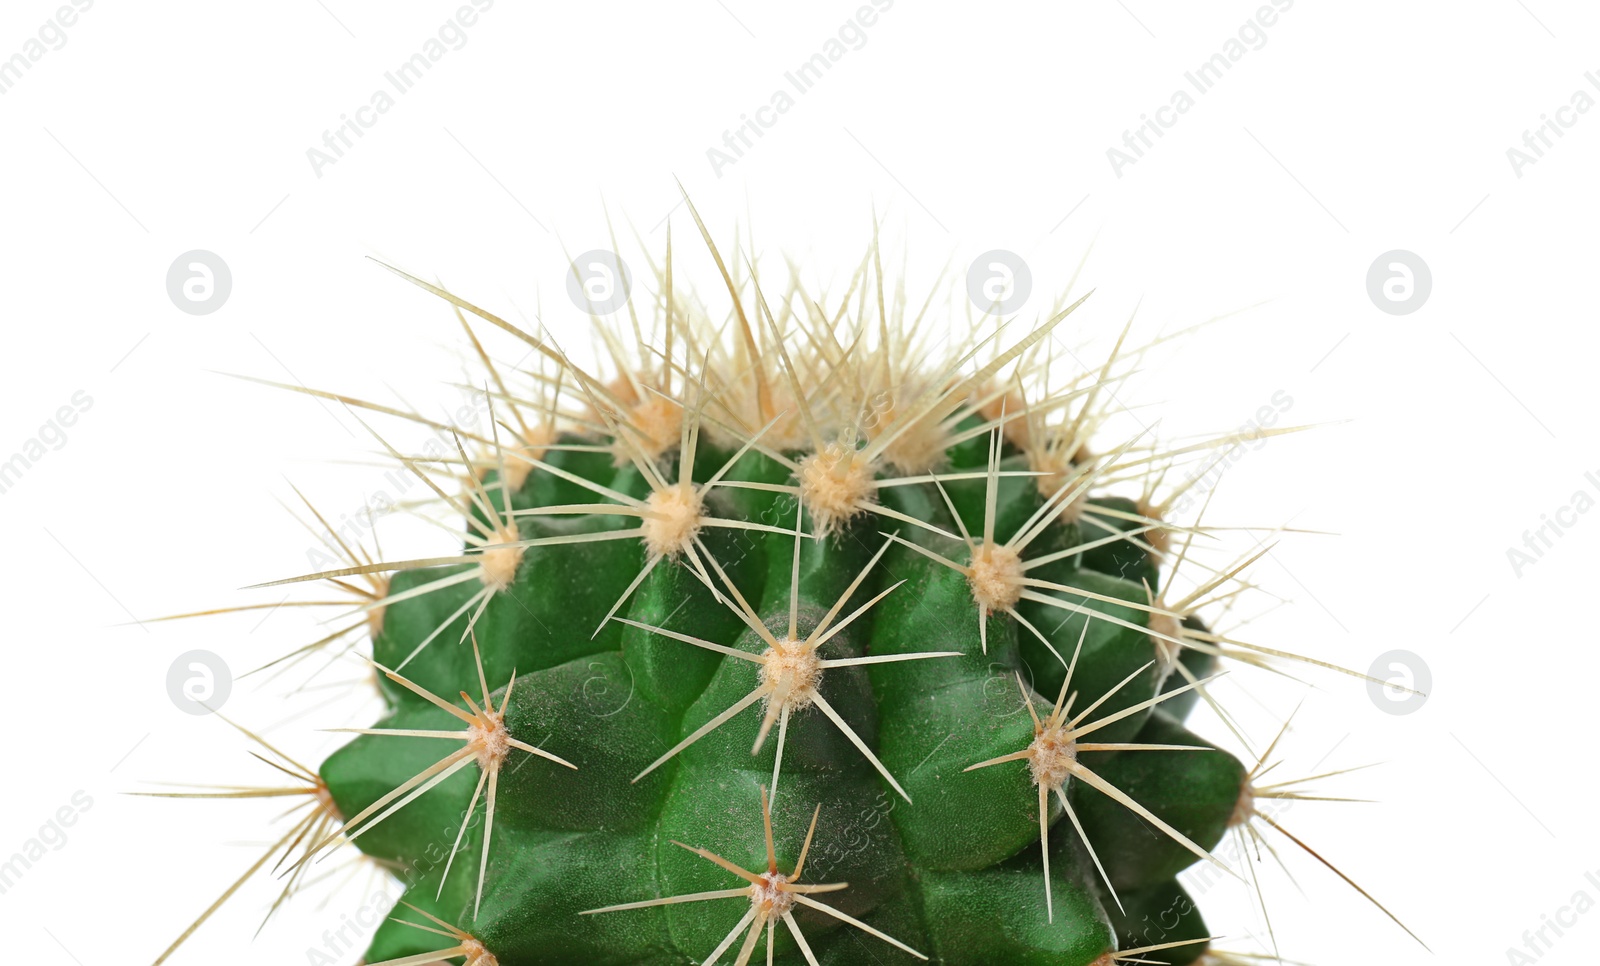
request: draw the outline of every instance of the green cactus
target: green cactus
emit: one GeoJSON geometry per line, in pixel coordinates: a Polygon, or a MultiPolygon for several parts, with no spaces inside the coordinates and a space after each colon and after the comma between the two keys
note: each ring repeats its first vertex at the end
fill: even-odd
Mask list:
{"type": "MultiPolygon", "coordinates": [[[[936,347],[874,270],[834,310],[793,294],[773,311],[753,279],[737,284],[705,235],[733,301],[730,338],[673,290],[671,243],[660,275],[655,337],[625,348],[641,326],[603,328],[617,373],[606,382],[553,344],[414,277],[415,284],[450,302],[486,368],[487,430],[455,430],[449,451],[409,456],[382,444],[464,526],[461,552],[417,560],[382,560],[335,537],[344,565],[279,583],[321,581],[354,594],[350,626],[296,654],[350,650],[366,630],[387,713],[311,772],[267,747],[310,807],[271,853],[290,874],[285,898],[323,853],[352,845],[402,878],[407,894],[366,952],[369,964],[674,964],[721,961],[825,965],[1188,963],[1208,955],[1209,932],[1176,876],[1211,855],[1224,833],[1253,817],[1252,770],[1182,726],[1223,658],[1260,665],[1278,654],[1209,632],[1196,611],[1238,586],[1238,568],[1221,568],[1180,600],[1166,590],[1198,528],[1169,524],[1149,484],[1136,500],[1108,492],[1125,481],[1158,479],[1167,456],[1139,436],[1103,453],[1090,447],[1132,354],[1116,351],[1100,370],[1052,384],[1048,338],[1082,299],[1022,336],[936,347]],[[503,377],[463,312],[517,337],[541,362],[521,389],[503,377]]],[[[443,429],[442,424],[342,396],[336,399],[443,429]]]]}

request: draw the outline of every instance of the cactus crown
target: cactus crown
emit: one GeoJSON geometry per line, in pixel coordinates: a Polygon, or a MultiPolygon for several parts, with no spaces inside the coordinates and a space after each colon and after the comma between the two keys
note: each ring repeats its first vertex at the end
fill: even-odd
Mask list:
{"type": "Polygon", "coordinates": [[[321,855],[352,845],[405,881],[406,898],[376,935],[365,961],[398,966],[446,961],[475,966],[713,962],[832,963],[1055,964],[1243,962],[1218,951],[1175,876],[1201,859],[1238,875],[1211,852],[1230,828],[1258,835],[1256,801],[1295,794],[1182,726],[1198,700],[1220,709],[1208,686],[1225,660],[1250,666],[1293,657],[1210,629],[1202,612],[1241,593],[1249,557],[1220,568],[1202,565],[1190,544],[1209,529],[1164,518],[1182,488],[1161,490],[1171,466],[1238,443],[1229,436],[1167,452],[1141,434],[1099,445],[1120,388],[1145,350],[1125,350],[1126,328],[1101,366],[1062,381],[1052,347],[1082,298],[1020,336],[1004,328],[948,346],[884,282],[875,246],[832,307],[793,286],[773,307],[754,272],[736,281],[694,212],[732,304],[722,325],[674,287],[671,236],[646,319],[596,320],[611,377],[582,367],[546,334],[527,331],[432,284],[402,276],[450,304],[483,368],[488,428],[470,430],[364,400],[287,386],[441,432],[446,449],[407,456],[373,430],[384,450],[433,495],[417,512],[458,531],[461,550],[418,559],[392,559],[335,535],[326,543],[340,565],[273,584],[327,585],[349,626],[292,654],[344,656],[368,633],[386,715],[312,771],[251,736],[296,782],[306,812],[258,865],[288,869],[287,899],[321,855]],[[535,363],[511,373],[479,341],[486,326],[516,338],[535,363]],[[1205,571],[1181,596],[1171,580],[1181,567],[1205,571]]]}

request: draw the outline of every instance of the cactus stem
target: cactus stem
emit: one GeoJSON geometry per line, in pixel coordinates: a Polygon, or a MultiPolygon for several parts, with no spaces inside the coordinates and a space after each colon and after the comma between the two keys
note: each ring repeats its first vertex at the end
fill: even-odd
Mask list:
{"type": "MultiPolygon", "coordinates": [[[[710,586],[711,581],[696,552],[699,535],[706,526],[779,533],[788,531],[765,524],[705,514],[705,497],[714,486],[725,485],[723,478],[772,425],[772,421],[748,440],[703,484],[694,483],[692,473],[704,408],[697,408],[692,419],[684,420],[679,463],[679,480],[673,484],[662,477],[652,461],[640,463],[644,478],[652,492],[643,501],[536,459],[529,460],[530,464],[615,502],[587,504],[568,504],[513,510],[510,517],[601,514],[640,518],[639,528],[582,535],[584,539],[607,540],[641,538],[646,552],[645,564],[592,632],[595,636],[628,600],[661,559],[687,556],[697,575],[710,586]]],[[[518,542],[521,547],[550,541],[548,537],[518,542]]]]}
{"type": "MultiPolygon", "coordinates": [[[[757,683],[753,690],[681,741],[632,779],[635,783],[756,702],[765,701],[764,719],[752,753],[759,753],[774,723],[781,720],[780,741],[774,769],[775,780],[780,768],[788,714],[815,705],[857,747],[880,774],[909,803],[909,795],[845,719],[823,697],[819,690],[824,671],[831,668],[957,656],[959,652],[924,652],[829,659],[819,657],[819,649],[904,582],[893,583],[836,624],[839,613],[891,545],[885,542],[813,629],[802,640],[798,634],[798,606],[795,591],[800,581],[799,554],[795,554],[791,578],[789,625],[795,630],[780,639],[760,618],[717,561],[702,545],[703,556],[733,599],[717,595],[767,646],[761,655],[620,617],[613,620],[757,665],[757,683]]],[[[802,537],[797,521],[794,536],[797,547],[802,537]]]]}
{"type": "Polygon", "coordinates": [[[736,961],[736,966],[748,964],[763,929],[767,931],[769,963],[772,956],[772,926],[780,918],[790,931],[811,966],[817,966],[817,962],[790,912],[795,904],[803,905],[845,922],[926,962],[928,957],[886,934],[809,896],[848,889],[848,883],[799,884],[815,833],[822,804],[817,804],[794,871],[786,875],[779,871],[771,821],[771,801],[765,787],[761,791],[762,818],[767,856],[766,873],[751,872],[708,850],[673,840],[672,844],[698,855],[749,883],[742,887],[631,902],[582,911],[583,916],[718,899],[748,897],[751,907],[704,962],[704,966],[713,966],[743,932],[745,939],[736,961]]]}
{"type": "Polygon", "coordinates": [[[1048,794],[1054,791],[1120,910],[1122,902],[1064,792],[1069,779],[1077,778],[1139,815],[1184,848],[1237,878],[1239,874],[1084,765],[1078,758],[1079,752],[1146,751],[1210,751],[1199,746],[1143,744],[1120,742],[1085,742],[1081,739],[1110,724],[1153,707],[1198,685],[1190,684],[1083,725],[1099,707],[1152,665],[1147,663],[1069,720],[1077,695],[1069,691],[1089,625],[1085,622],[1058,696],[1047,718],[1039,719],[1031,696],[1018,671],[1017,681],[1025,706],[1034,720],[1035,736],[1028,748],[969,765],[966,772],[1015,761],[1028,761],[1033,783],[1040,788],[1039,807],[1041,838],[1044,847],[1047,918],[1053,922],[1053,899],[1048,867],[1048,794]]]}
{"type": "MultiPolygon", "coordinates": [[[[874,862],[847,877],[872,892],[850,908],[883,908],[869,917],[955,959],[993,959],[988,943],[966,943],[969,928],[995,934],[967,872],[1002,862],[1009,880],[1025,863],[1043,863],[1047,921],[1053,923],[1052,866],[1074,865],[1063,881],[1078,878],[1079,856],[1066,862],[1059,839],[1052,855],[1050,827],[1064,813],[1106,887],[1064,889],[1064,926],[1003,932],[1047,959],[1063,938],[1093,935],[1087,944],[1073,943],[1090,966],[1117,966],[1166,959],[1159,952],[1190,943],[1108,951],[1124,933],[1107,909],[1137,914],[1144,892],[1132,893],[1124,910],[1112,876],[1129,891],[1163,877],[1162,887],[1182,890],[1165,870],[1192,861],[1187,852],[1239,876],[1156,816],[1188,829],[1187,820],[1167,811],[1173,797],[1192,798],[1181,783],[1174,788],[1136,784],[1098,761],[1128,761],[1120,752],[1210,751],[1227,761],[1206,820],[1189,832],[1198,842],[1224,824],[1257,861],[1248,865],[1258,898],[1260,852],[1267,851],[1281,866],[1276,831],[1368,895],[1277,822],[1271,801],[1342,801],[1308,790],[1310,779],[1269,783],[1271,746],[1241,783],[1232,756],[1210,746],[1154,744],[1183,739],[1132,731],[1130,741],[1109,729],[1116,721],[1131,727],[1170,697],[1203,698],[1243,742],[1239,728],[1211,696],[1214,677],[1188,658],[1220,656],[1277,672],[1282,657],[1355,674],[1353,671],[1239,641],[1216,625],[1254,586],[1242,571],[1272,549],[1258,528],[1204,526],[1205,506],[1190,526],[1170,522],[1180,501],[1214,491],[1212,470],[1243,443],[1299,431],[1305,427],[1146,443],[1156,430],[1117,396],[1138,372],[1146,352],[1172,335],[1129,349],[1132,315],[1104,359],[1062,378],[1058,350],[1072,355],[1054,329],[1087,299],[1060,297],[1045,324],[1012,341],[1004,331],[1011,324],[980,306],[967,310],[982,315],[956,343],[939,345],[936,328],[907,313],[904,285],[887,292],[876,230],[842,297],[810,296],[791,262],[791,282],[770,307],[751,257],[736,236],[726,263],[692,203],[688,204],[733,305],[707,313],[674,292],[671,225],[664,271],[651,261],[659,286],[653,297],[619,302],[628,312],[607,321],[591,303],[598,360],[590,372],[578,366],[540,323],[508,322],[425,281],[383,265],[449,305],[484,372],[463,377],[457,387],[480,405],[487,400],[489,428],[457,429],[466,412],[430,420],[404,400],[392,406],[293,385],[281,387],[348,410],[359,420],[403,419],[408,430],[427,428],[439,441],[454,440],[454,452],[439,452],[437,442],[404,457],[365,422],[362,423],[406,473],[425,483],[421,495],[395,505],[440,528],[457,542],[450,556],[391,561],[335,527],[297,491],[314,524],[302,521],[333,556],[307,567],[318,572],[259,586],[321,581],[333,591],[302,599],[212,612],[267,610],[271,606],[342,608],[328,621],[327,634],[260,669],[279,668],[272,678],[326,649],[330,665],[359,645],[363,627],[381,650],[406,654],[371,669],[434,707],[407,706],[421,728],[334,729],[364,737],[323,765],[321,775],[283,758],[265,743],[258,758],[293,777],[281,788],[218,788],[173,797],[292,798],[291,829],[183,935],[187,938],[253,875],[270,866],[288,881],[273,908],[322,877],[312,877],[310,860],[333,858],[345,841],[406,864],[422,842],[401,834],[398,824],[421,824],[427,801],[376,836],[360,837],[425,794],[475,765],[479,773],[466,812],[435,816],[445,825],[461,819],[430,906],[440,900],[482,799],[485,821],[471,919],[452,905],[449,922],[410,906],[419,915],[396,919],[404,928],[384,928],[368,956],[402,956],[374,966],[499,966],[500,957],[566,960],[684,957],[677,947],[705,923],[683,922],[681,903],[743,899],[739,920],[722,938],[711,928],[692,945],[719,943],[705,963],[728,959],[750,966],[765,932],[768,966],[781,921],[809,966],[819,966],[799,923],[811,913],[832,917],[925,959],[920,953],[819,900],[847,883],[804,884],[803,875],[822,806],[816,807],[793,871],[781,869],[771,821],[791,722],[814,706],[831,724],[802,719],[798,736],[825,738],[828,767],[860,768],[857,751],[899,796],[911,800],[889,767],[907,776],[908,787],[922,767],[965,732],[956,720],[948,735],[911,769],[920,751],[907,737],[940,739],[946,724],[900,690],[923,678],[876,671],[828,673],[834,669],[955,656],[964,652],[887,653],[916,645],[919,634],[969,651],[972,634],[961,607],[974,607],[985,655],[990,620],[1006,634],[997,656],[1011,664],[1032,658],[1034,641],[1017,637],[1023,627],[1053,653],[1067,671],[1060,692],[1042,717],[1046,702],[1015,676],[1034,731],[1005,747],[962,756],[965,760],[999,754],[965,769],[1007,765],[1007,772],[958,780],[945,804],[927,817],[896,816],[874,862]],[[615,887],[615,830],[605,813],[577,823],[605,833],[590,842],[585,835],[560,843],[564,862],[560,877],[529,880],[518,870],[548,847],[542,824],[510,823],[493,835],[503,767],[514,750],[571,768],[577,766],[520,740],[506,727],[514,688],[555,687],[541,698],[573,709],[569,675],[621,668],[662,676],[604,728],[621,725],[614,742],[586,727],[568,740],[594,743],[601,757],[573,755],[584,762],[584,788],[609,775],[620,781],[641,767],[626,750],[648,747],[645,757],[687,732],[690,734],[632,779],[637,782],[737,716],[759,707],[751,754],[760,754],[776,730],[770,787],[760,789],[766,864],[747,870],[703,848],[673,843],[737,877],[738,887],[590,909],[592,913],[677,905],[664,936],[660,920],[634,923],[635,928],[577,935],[548,913],[571,911],[555,897],[615,887]],[[904,628],[882,611],[867,614],[900,586],[878,566],[892,543],[903,544],[962,576],[965,584],[933,569],[938,607],[957,606],[957,627],[949,628],[941,610],[917,611],[904,628]],[[1183,848],[1155,842],[1164,864],[1141,879],[1122,865],[1147,858],[1111,852],[1113,833],[1097,829],[1088,810],[1103,807],[1089,789],[1114,802],[1112,820],[1144,821],[1183,848]],[[683,627],[689,634],[630,619],[653,617],[672,605],[682,574],[657,573],[661,561],[685,568],[735,617],[683,627]],[[498,596],[531,586],[539,590],[537,606],[595,627],[589,643],[561,640],[560,653],[538,651],[536,663],[525,656],[548,642],[498,596]],[[819,620],[818,587],[847,582],[836,566],[858,552],[844,540],[823,540],[875,513],[888,534],[869,562],[819,620]],[[1191,554],[1197,536],[1238,530],[1257,538],[1258,551],[1220,568],[1191,554]],[[606,542],[599,554],[565,558],[597,579],[582,585],[580,576],[569,588],[530,571],[557,563],[533,548],[606,542]],[[463,623],[460,643],[471,637],[479,688],[453,659],[411,663],[434,638],[463,623]],[[920,880],[945,910],[883,905],[906,880],[891,874],[897,862],[918,882],[918,864],[932,857],[941,873],[920,880]],[[487,321],[532,349],[533,365],[493,359],[473,328],[487,321]],[[1040,629],[1050,629],[1031,605],[1051,608],[1082,623],[1077,649],[1069,656],[1040,629]],[[489,691],[475,626],[484,622],[492,668],[540,667],[520,685],[514,670],[496,702],[489,691]],[[760,554],[734,564],[725,535],[710,527],[760,531],[760,554]],[[396,753],[428,740],[455,741],[454,751],[413,775],[420,764],[396,753]],[[732,660],[696,660],[682,683],[670,638],[732,660]],[[1118,447],[1099,446],[1103,429],[1127,417],[1144,429],[1118,447]],[[775,563],[781,573],[781,539],[793,539],[792,583],[768,576],[775,563]],[[1037,837],[1006,802],[1021,791],[1025,812],[1037,798],[1037,837]],[[875,720],[888,766],[850,722],[875,720]],[[768,526],[767,513],[792,498],[795,518],[787,528],[768,526]],[[939,840],[941,816],[960,814],[954,849],[939,840]],[[632,633],[604,638],[611,621],[647,632],[641,643],[632,633]],[[1122,629],[1085,643],[1091,620],[1122,629]],[[428,570],[401,580],[409,589],[394,594],[389,578],[398,571],[428,570]],[[1013,763],[1026,763],[1035,790],[1021,782],[1013,763]],[[1101,675],[1110,680],[1155,657],[1106,691],[1101,675]],[[597,624],[605,598],[628,584],[597,624]],[[653,313],[649,332],[640,328],[639,307],[653,313]],[[487,877],[491,848],[497,849],[496,877],[487,877]],[[701,435],[714,442],[716,458],[702,451],[701,435]],[[1109,653],[1125,640],[1140,653],[1109,653]],[[325,779],[348,811],[362,810],[347,821],[325,779]],[[728,571],[751,579],[744,590],[735,585],[728,571]],[[733,454],[705,480],[706,465],[733,454]],[[740,495],[712,494],[713,487],[741,488],[740,495]],[[491,914],[478,918],[486,888],[491,914]],[[962,903],[959,916],[946,914],[952,900],[962,903]],[[802,556],[812,570],[803,588],[802,556]],[[1107,853],[1104,866],[1089,836],[1107,853]],[[430,933],[420,945],[409,930],[430,933]],[[1060,576],[1083,568],[1083,587],[1075,576],[1060,576]]],[[[666,797],[673,803],[672,829],[713,827],[724,809],[682,780],[723,782],[698,760],[680,769],[677,781],[593,794],[614,807],[616,795],[666,797]]],[[[699,861],[667,848],[648,880],[677,881],[680,868],[694,874],[699,861]]],[[[826,774],[801,774],[791,766],[791,793],[829,798],[826,774]]],[[[1191,951],[1209,966],[1241,966],[1260,957],[1191,951]]],[[[525,787],[535,802],[558,800],[561,809],[571,789],[525,787]]],[[[870,951],[825,950],[830,959],[870,958],[870,951]]],[[[850,798],[888,793],[869,778],[850,798]]],[[[952,700],[972,703],[991,697],[987,687],[952,700]]],[[[453,784],[434,799],[467,796],[464,784],[453,784]]],[[[519,815],[538,815],[539,805],[517,801],[519,815]]],[[[658,829],[633,841],[658,843],[667,837],[658,829]]],[[[1036,885],[1029,872],[1019,883],[1025,898],[1036,885]]]]}
{"type": "MultiPolygon", "coordinates": [[[[1062,484],[1018,531],[1003,544],[996,542],[994,530],[999,480],[1000,429],[991,429],[991,443],[986,478],[984,531],[981,541],[969,533],[942,482],[938,476],[933,481],[956,523],[968,551],[968,563],[962,564],[932,550],[890,534],[884,535],[967,577],[976,604],[982,652],[987,653],[987,618],[995,612],[1007,614],[1028,630],[1065,666],[1068,662],[1052,642],[1017,610],[1015,604],[1024,599],[1140,630],[1146,628],[1054,596],[1039,594],[1039,590],[1063,591],[1080,597],[1147,610],[1151,608],[1062,584],[1026,577],[1026,571],[1126,536],[1125,532],[1027,560],[1022,555],[1029,544],[1070,505],[1081,498],[1097,477],[1090,469],[1062,484]]],[[[1135,437],[1116,452],[1118,456],[1133,444],[1135,437]]],[[[1168,636],[1175,646],[1182,642],[1175,636],[1168,636]]]]}
{"type": "Polygon", "coordinates": [[[384,675],[458,718],[465,726],[464,731],[342,728],[330,730],[355,734],[463,741],[464,745],[395,788],[349,820],[338,834],[329,836],[309,850],[302,862],[338,839],[341,845],[355,840],[416,799],[471,764],[478,764],[481,774],[444,872],[446,876],[480,796],[486,802],[486,822],[474,912],[475,920],[481,903],[492,836],[499,775],[506,759],[514,748],[575,770],[577,766],[549,752],[512,737],[504,722],[505,708],[509,705],[516,682],[514,670],[499,709],[494,706],[484,673],[476,635],[471,636],[483,700],[482,708],[464,691],[459,694],[469,710],[459,708],[390,669],[371,661],[384,675]]]}

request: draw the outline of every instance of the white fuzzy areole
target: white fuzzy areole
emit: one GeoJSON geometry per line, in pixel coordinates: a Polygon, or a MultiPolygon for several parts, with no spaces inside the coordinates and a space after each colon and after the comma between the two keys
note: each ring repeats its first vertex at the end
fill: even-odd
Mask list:
{"type": "MultiPolygon", "coordinates": [[[[1035,477],[1035,483],[1041,495],[1048,499],[1055,496],[1070,482],[1075,486],[1082,482],[1081,470],[1074,462],[1070,454],[1058,451],[1042,451],[1033,450],[1028,453],[1030,469],[1043,475],[1035,477]]],[[[1065,523],[1076,523],[1081,519],[1088,498],[1087,489],[1058,510],[1057,518],[1065,523]]]]}
{"type": "Polygon", "coordinates": [[[859,504],[876,498],[875,470],[865,457],[852,446],[836,441],[801,461],[798,475],[801,495],[817,526],[824,533],[831,532],[861,511],[859,504]]]}
{"type": "MultiPolygon", "coordinates": [[[[1175,616],[1165,613],[1150,613],[1148,621],[1149,636],[1160,659],[1160,671],[1163,679],[1172,671],[1180,656],[1183,649],[1181,645],[1164,638],[1182,639],[1182,626],[1175,616]]],[[[1154,606],[1161,606],[1159,600],[1154,606]]]]}
{"type": "MultiPolygon", "coordinates": [[[[1159,555],[1163,556],[1170,552],[1171,536],[1172,532],[1165,524],[1146,531],[1143,535],[1143,539],[1159,555]]],[[[1151,504],[1146,500],[1141,499],[1136,506],[1136,512],[1152,521],[1162,521],[1163,507],[1151,504]]]]}
{"type": "MultiPolygon", "coordinates": [[[[770,406],[779,413],[773,420],[771,427],[760,437],[762,444],[780,452],[784,452],[808,448],[811,438],[802,411],[793,393],[783,389],[774,389],[770,406]]],[[[727,436],[735,449],[744,443],[744,438],[730,434],[718,433],[727,436]]],[[[708,424],[702,427],[702,432],[721,429],[708,424]]],[[[750,406],[752,410],[759,412],[757,401],[751,401],[750,406]]]]}
{"type": "Polygon", "coordinates": [[[1013,389],[1000,396],[991,399],[980,408],[979,413],[984,419],[990,421],[1006,418],[1002,431],[1007,440],[1015,446],[1025,450],[1029,447],[1031,440],[1030,426],[1026,414],[1026,402],[1021,393],[1013,389]]]}
{"type": "Polygon", "coordinates": [[[474,939],[469,938],[462,941],[461,947],[465,955],[465,961],[463,966],[499,966],[499,960],[480,943],[474,939]]]}
{"type": "Polygon", "coordinates": [[[509,731],[505,728],[503,711],[485,711],[468,727],[467,749],[475,753],[480,767],[485,772],[495,769],[505,760],[511,748],[509,731]]]}
{"type": "Polygon", "coordinates": [[[1023,589],[1024,572],[1020,553],[1002,544],[985,543],[972,553],[968,578],[975,601],[989,613],[1006,612],[1020,600],[1023,589]]]}
{"type": "Polygon", "coordinates": [[[643,539],[650,553],[659,556],[673,556],[685,550],[698,534],[702,526],[703,500],[695,487],[686,483],[652,492],[646,501],[646,513],[642,519],[643,539]]]}
{"type": "Polygon", "coordinates": [[[1065,728],[1051,727],[1042,730],[1029,747],[1029,761],[1034,783],[1052,790],[1062,787],[1070,777],[1072,767],[1077,761],[1077,742],[1067,737],[1068,732],[1065,728]]]}
{"type": "MultiPolygon", "coordinates": [[[[680,403],[654,394],[647,394],[647,398],[633,406],[626,417],[630,429],[621,430],[629,435],[632,445],[637,447],[650,461],[658,460],[679,444],[683,422],[683,410],[680,403]]],[[[615,462],[620,466],[629,462],[627,445],[619,441],[614,447],[616,451],[615,462]]]]}
{"type": "Polygon", "coordinates": [[[530,426],[519,442],[507,448],[504,457],[505,477],[511,489],[518,490],[523,486],[534,467],[530,460],[543,460],[549,447],[556,442],[558,434],[554,428],[543,424],[530,426]]]}
{"type": "Polygon", "coordinates": [[[947,450],[950,444],[950,435],[938,420],[923,419],[908,428],[885,447],[883,454],[885,461],[901,473],[909,475],[934,472],[944,464],[947,450]]]}
{"type": "Polygon", "coordinates": [[[766,697],[769,702],[775,700],[792,710],[808,707],[813,703],[823,675],[821,660],[814,647],[803,641],[779,638],[777,647],[769,647],[763,652],[760,679],[767,692],[766,697]]]}
{"type": "Polygon", "coordinates": [[[768,872],[760,875],[762,882],[750,885],[751,905],[759,915],[763,914],[769,919],[780,918],[791,910],[795,902],[792,894],[781,890],[781,886],[790,882],[789,877],[777,872],[768,872]]]}
{"type": "MultiPolygon", "coordinates": [[[[526,549],[519,546],[506,546],[487,550],[480,554],[480,577],[484,585],[498,591],[506,589],[513,583],[526,549]]],[[[488,538],[490,544],[509,544],[522,540],[521,534],[514,524],[498,530],[488,538]]]]}

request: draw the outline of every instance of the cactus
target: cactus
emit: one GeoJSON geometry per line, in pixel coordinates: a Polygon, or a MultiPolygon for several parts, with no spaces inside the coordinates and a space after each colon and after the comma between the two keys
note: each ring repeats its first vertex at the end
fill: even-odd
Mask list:
{"type": "Polygon", "coordinates": [[[366,963],[563,964],[797,963],[1090,964],[1228,962],[1176,877],[1197,861],[1241,877],[1211,852],[1230,829],[1256,835],[1257,799],[1295,795],[1183,726],[1201,701],[1222,712],[1208,686],[1224,663],[1258,667],[1293,656],[1210,631],[1199,611],[1238,593],[1249,558],[1206,572],[1181,596],[1171,581],[1205,527],[1171,522],[1157,489],[1168,465],[1239,442],[1228,436],[1168,453],[1140,434],[1102,450],[1097,435],[1139,352],[1117,346],[1099,369],[1061,382],[1049,345],[1082,298],[1020,336],[1005,330],[941,348],[883,280],[876,247],[833,310],[795,290],[771,307],[753,274],[738,282],[693,214],[733,303],[728,326],[706,318],[674,285],[670,233],[652,319],[599,323],[613,376],[591,373],[556,344],[422,280],[396,273],[450,304],[483,368],[488,427],[472,432],[379,404],[291,386],[444,433],[448,448],[411,456],[372,433],[461,533],[459,552],[395,561],[334,535],[327,543],[342,565],[276,583],[333,587],[341,629],[290,655],[343,657],[371,636],[370,666],[388,711],[313,771],[242,729],[293,785],[202,796],[300,798],[297,822],[245,876],[277,867],[288,899],[325,854],[353,847],[405,881],[406,895],[367,950],[366,963]],[[536,362],[524,372],[504,373],[478,338],[485,326],[511,334],[536,362]],[[1181,922],[1151,930],[1152,914],[1182,903],[1181,922]]]}

